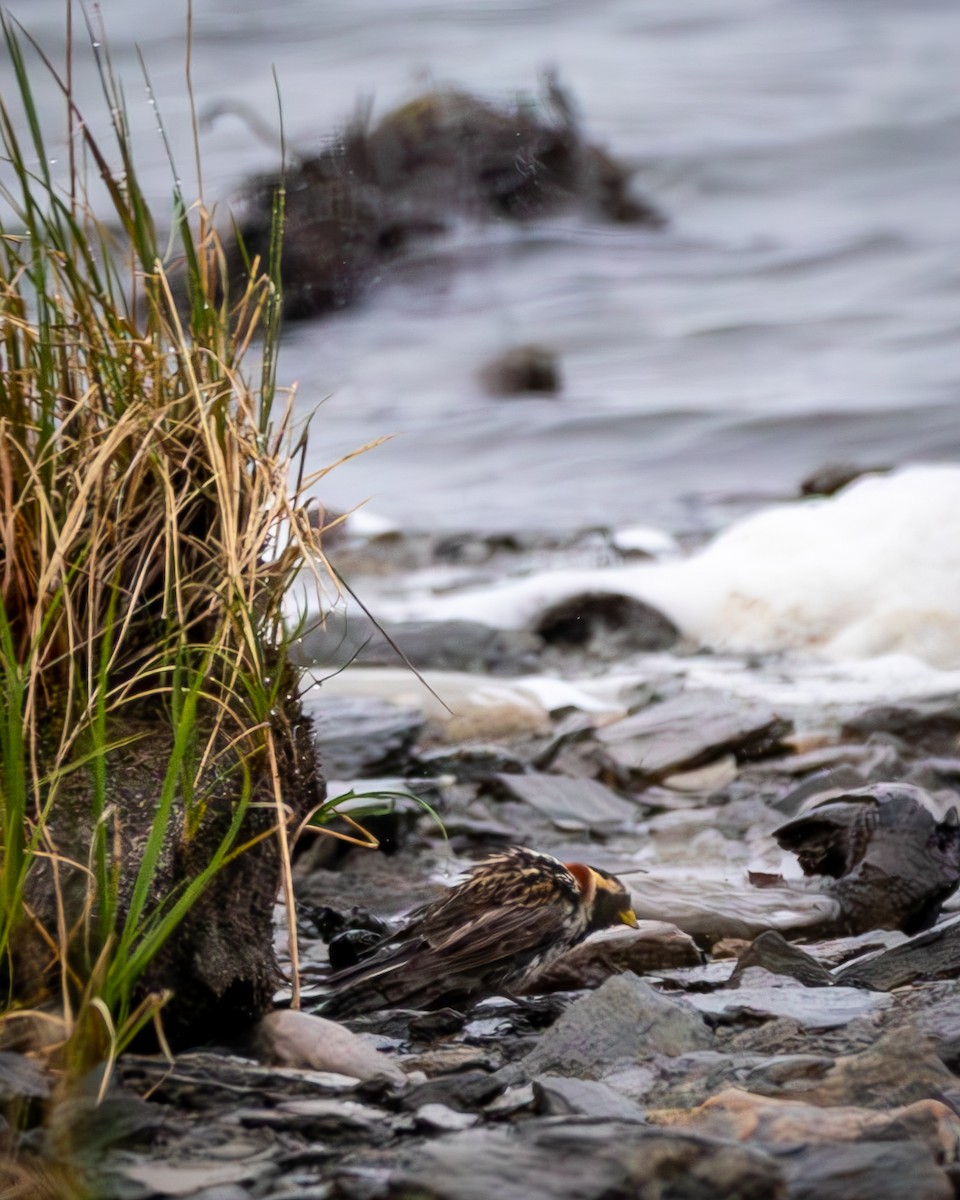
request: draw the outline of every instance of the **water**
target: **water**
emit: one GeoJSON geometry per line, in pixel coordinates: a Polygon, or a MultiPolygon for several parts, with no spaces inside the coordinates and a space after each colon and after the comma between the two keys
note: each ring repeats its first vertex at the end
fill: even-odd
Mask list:
{"type": "MultiPolygon", "coordinates": [[[[960,93],[955,85],[960,8],[949,0],[685,0],[528,1],[328,0],[261,4],[195,0],[193,78],[199,108],[240,100],[276,124],[275,67],[289,144],[311,150],[366,97],[380,113],[432,81],[455,82],[494,99],[536,89],[539,70],[554,65],[576,98],[591,136],[638,166],[638,185],[664,208],[672,222],[664,233],[612,228],[568,218],[531,229],[466,230],[390,279],[362,306],[329,320],[289,328],[280,376],[299,383],[300,412],[311,418],[314,467],[386,433],[395,439],[327,476],[321,499],[337,508],[364,502],[393,521],[421,529],[569,529],[591,524],[652,523],[683,532],[722,503],[788,496],[806,472],[839,458],[868,464],[953,459],[960,455],[957,334],[960,329],[960,93]],[[558,399],[495,400],[482,393],[475,373],[488,358],[521,341],[541,341],[559,348],[566,387],[558,399]]],[[[179,173],[190,180],[192,146],[184,74],[184,10],[179,6],[101,3],[115,67],[125,80],[138,159],[148,190],[163,209],[172,176],[133,51],[141,44],[179,173]]],[[[236,117],[223,117],[201,133],[206,198],[226,198],[248,173],[271,166],[277,156],[236,117]]],[[[56,57],[63,35],[63,0],[15,0],[9,7],[56,57]]],[[[76,55],[77,94],[93,125],[101,112],[89,54],[76,55]]],[[[43,87],[40,106],[54,128],[64,124],[55,88],[43,87]]]]}
{"type": "MultiPolygon", "coordinates": [[[[890,474],[863,477],[833,497],[773,506],[733,523],[704,548],[683,558],[669,553],[661,562],[591,564],[530,571],[521,577],[437,591],[435,574],[425,582],[412,573],[401,585],[392,579],[376,596],[377,609],[384,617],[466,619],[504,628],[535,628],[544,612],[584,594],[610,592],[644,601],[667,615],[694,644],[724,655],[812,654],[833,661],[902,654],[954,673],[948,688],[955,689],[960,662],[960,466],[946,465],[903,468],[890,474]]],[[[366,598],[372,599],[377,583],[372,581],[366,598]]]]}

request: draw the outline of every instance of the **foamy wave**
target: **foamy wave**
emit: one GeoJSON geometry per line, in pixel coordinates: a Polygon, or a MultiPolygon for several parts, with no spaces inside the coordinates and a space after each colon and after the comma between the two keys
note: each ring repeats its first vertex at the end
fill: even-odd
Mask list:
{"type": "Polygon", "coordinates": [[[507,629],[529,625],[546,607],[583,592],[616,592],[648,602],[667,614],[688,637],[710,649],[738,653],[800,651],[835,660],[893,654],[911,655],[940,668],[960,667],[960,466],[907,467],[890,475],[863,477],[833,497],[776,506],[736,523],[700,552],[685,560],[608,569],[551,571],[482,590],[398,602],[388,615],[393,617],[470,618],[507,629]]]}

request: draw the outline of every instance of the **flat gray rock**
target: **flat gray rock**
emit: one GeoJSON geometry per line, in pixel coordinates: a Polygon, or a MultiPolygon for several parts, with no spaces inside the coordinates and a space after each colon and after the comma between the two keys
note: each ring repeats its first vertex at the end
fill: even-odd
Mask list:
{"type": "Polygon", "coordinates": [[[642,812],[636,803],[626,799],[596,780],[533,772],[521,774],[500,774],[496,776],[498,789],[511,798],[522,801],[549,819],[560,829],[574,831],[635,825],[641,818],[642,812]]]}
{"type": "Polygon", "coordinates": [[[659,874],[654,871],[620,872],[619,877],[630,890],[634,910],[638,918],[668,921],[700,940],[712,943],[724,938],[752,939],[768,929],[787,930],[830,928],[839,918],[840,907],[837,901],[823,894],[787,886],[758,888],[750,884],[745,873],[734,871],[722,878],[692,869],[686,871],[666,870],[659,874]]]}
{"type": "Polygon", "coordinates": [[[867,992],[857,988],[840,986],[809,988],[785,976],[773,975],[760,968],[751,968],[742,974],[740,986],[707,993],[690,993],[685,997],[688,1003],[702,1013],[729,1024],[747,1018],[788,1018],[807,1030],[823,1030],[843,1027],[856,1018],[874,1014],[892,1006],[892,998],[884,994],[867,992]]]}
{"type": "Polygon", "coordinates": [[[782,1161],[789,1180],[789,1200],[851,1200],[855,1197],[866,1197],[873,1200],[938,1200],[952,1200],[955,1194],[949,1177],[934,1160],[928,1148],[911,1142],[864,1142],[851,1144],[810,1146],[799,1156],[789,1155],[782,1161]]]}
{"type": "Polygon", "coordinates": [[[655,1053],[675,1056],[690,1050],[708,1048],[712,1043],[712,1036],[700,1016],[683,1001],[668,998],[658,993],[630,972],[609,979],[598,989],[576,1000],[546,1032],[531,1052],[517,1066],[527,1078],[545,1074],[559,1074],[585,1079],[598,1079],[616,1063],[643,1061],[655,1053]]]}
{"type": "Polygon", "coordinates": [[[705,1137],[620,1122],[600,1122],[585,1124],[531,1122],[514,1131],[473,1130],[427,1143],[407,1165],[399,1167],[391,1178],[384,1196],[394,1200],[416,1196],[420,1200],[665,1200],[784,1200],[786,1192],[780,1167],[772,1158],[758,1150],[705,1137]]]}
{"type": "Polygon", "coordinates": [[[304,693],[303,710],[313,721],[315,740],[326,776],[347,779],[393,770],[403,765],[424,724],[424,717],[419,709],[401,707],[373,697],[343,695],[325,696],[313,689],[304,693]]]}
{"type": "Polygon", "coordinates": [[[7,1051],[0,1051],[0,1102],[28,1099],[44,1099],[51,1093],[51,1079],[36,1062],[19,1053],[7,1051]]]}
{"type": "Polygon", "coordinates": [[[901,944],[876,954],[858,959],[843,966],[833,973],[838,982],[853,986],[889,991],[919,979],[932,980],[957,977],[960,973],[960,917],[954,917],[939,926],[919,934],[901,944]]]}
{"type": "Polygon", "coordinates": [[[768,930],[755,939],[739,958],[729,981],[732,987],[739,986],[739,981],[747,970],[757,967],[776,975],[791,977],[808,987],[823,987],[832,985],[835,981],[829,970],[815,958],[797,946],[788,942],[776,931],[768,930]]]}
{"type": "Polygon", "coordinates": [[[612,976],[628,971],[638,975],[646,972],[701,964],[703,956],[692,938],[671,924],[657,921],[641,921],[636,928],[620,927],[599,931],[552,962],[531,980],[527,990],[535,994],[553,991],[577,990],[588,987],[596,988],[612,976]]]}
{"type": "Polygon", "coordinates": [[[629,716],[598,731],[597,738],[617,765],[644,776],[661,776],[688,766],[695,766],[725,751],[735,750],[748,755],[772,747],[789,728],[766,704],[704,689],[688,691],[664,701],[652,704],[629,716]]]}
{"type": "Polygon", "coordinates": [[[543,1115],[554,1116],[577,1115],[598,1119],[641,1121],[645,1120],[645,1110],[637,1103],[603,1082],[570,1078],[554,1075],[542,1075],[533,1079],[533,1092],[536,1111],[543,1115]]]}
{"type": "Polygon", "coordinates": [[[385,1110],[347,1099],[299,1098],[281,1103],[274,1109],[279,1124],[286,1117],[292,1118],[290,1125],[295,1128],[308,1131],[311,1137],[318,1137],[352,1132],[369,1133],[383,1128],[389,1116],[385,1110]]]}

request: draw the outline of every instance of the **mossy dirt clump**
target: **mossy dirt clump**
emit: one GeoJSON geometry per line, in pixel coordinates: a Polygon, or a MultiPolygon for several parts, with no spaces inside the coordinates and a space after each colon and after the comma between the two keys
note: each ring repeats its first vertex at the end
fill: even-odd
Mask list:
{"type": "Polygon", "coordinates": [[[543,102],[496,106],[457,88],[435,89],[389,112],[375,125],[365,116],[343,131],[318,155],[301,157],[278,175],[265,176],[249,183],[237,225],[240,236],[227,244],[228,272],[235,289],[244,286],[251,258],[269,253],[272,214],[278,190],[284,190],[287,225],[281,257],[285,315],[296,318],[315,316],[349,305],[418,242],[441,235],[462,221],[526,223],[574,210],[603,221],[660,228],[665,220],[655,206],[631,188],[632,169],[586,137],[565,93],[551,80],[543,102]]]}

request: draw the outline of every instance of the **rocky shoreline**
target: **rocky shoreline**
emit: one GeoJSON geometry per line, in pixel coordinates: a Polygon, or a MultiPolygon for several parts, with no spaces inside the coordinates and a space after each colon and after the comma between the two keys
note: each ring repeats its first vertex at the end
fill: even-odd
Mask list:
{"type": "MultiPolygon", "coordinates": [[[[449,712],[404,668],[355,665],[305,696],[333,794],[393,794],[384,812],[366,822],[382,847],[373,853],[320,837],[301,846],[297,866],[304,1016],[279,1007],[248,1042],[161,1058],[126,1056],[103,1106],[77,1098],[47,1135],[48,1149],[94,1168],[98,1197],[134,1200],[178,1195],[220,1200],[354,1198],[609,1197],[950,1197],[960,1185],[960,1005],[960,924],[950,908],[960,873],[956,811],[960,712],[952,698],[827,713],[784,710],[663,672],[663,651],[624,648],[638,627],[634,611],[605,612],[586,639],[571,644],[443,622],[431,630],[391,630],[449,712]],[[514,842],[613,870],[630,886],[641,926],[598,934],[548,970],[531,997],[486,1000],[466,1013],[387,1011],[335,1025],[309,1015],[322,1001],[328,957],[355,954],[367,932],[382,932],[484,854],[514,842]],[[612,662],[647,678],[604,704],[581,683],[605,679],[612,662]],[[534,699],[531,680],[553,676],[556,691],[534,699]],[[440,814],[445,835],[420,800],[440,814]],[[594,711],[574,702],[594,695],[594,711]]],[[[8,1087],[24,1086],[26,1062],[7,1055],[8,1087]]],[[[313,642],[315,677],[330,676],[321,654],[313,642]]],[[[412,549],[397,542],[392,553],[407,562],[412,549]]]]}

